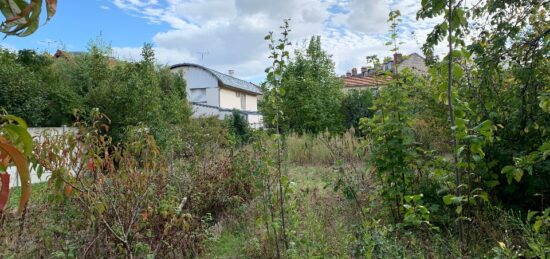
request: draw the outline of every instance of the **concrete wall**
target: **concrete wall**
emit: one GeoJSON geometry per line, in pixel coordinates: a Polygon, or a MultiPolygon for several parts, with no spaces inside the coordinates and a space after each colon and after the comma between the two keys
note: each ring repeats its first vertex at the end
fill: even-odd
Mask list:
{"type": "Polygon", "coordinates": [[[254,115],[250,114],[246,116],[248,117],[247,118],[248,122],[252,128],[258,129],[263,127],[263,116],[261,115],[254,115]]]}
{"type": "MultiPolygon", "coordinates": [[[[31,135],[35,141],[35,143],[42,143],[45,135],[51,135],[53,136],[67,134],[75,134],[78,132],[78,128],[61,127],[56,128],[29,128],[28,130],[31,135]]],[[[47,181],[51,175],[51,172],[44,172],[41,178],[39,178],[35,170],[31,170],[30,175],[31,173],[31,183],[38,183],[47,181]]],[[[8,168],[8,172],[10,175],[10,187],[20,186],[20,182],[15,167],[8,168]]]]}
{"type": "Polygon", "coordinates": [[[206,117],[213,116],[220,116],[220,112],[218,108],[211,107],[207,107],[193,104],[192,107],[194,114],[193,112],[193,117],[199,117],[208,116],[206,117]]]}
{"type": "Polygon", "coordinates": [[[410,55],[407,59],[402,62],[398,67],[399,72],[401,72],[405,69],[408,68],[412,70],[412,71],[422,75],[426,75],[428,70],[427,66],[425,64],[425,60],[417,55],[410,55]]]}

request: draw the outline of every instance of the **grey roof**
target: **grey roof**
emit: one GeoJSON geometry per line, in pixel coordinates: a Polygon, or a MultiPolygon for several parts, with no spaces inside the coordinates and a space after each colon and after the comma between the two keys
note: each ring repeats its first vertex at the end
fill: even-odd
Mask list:
{"type": "Polygon", "coordinates": [[[218,79],[220,83],[227,87],[241,90],[260,95],[262,93],[259,87],[252,83],[217,71],[200,65],[189,63],[182,63],[171,66],[171,70],[172,69],[183,67],[195,67],[200,68],[209,72],[218,79]]]}

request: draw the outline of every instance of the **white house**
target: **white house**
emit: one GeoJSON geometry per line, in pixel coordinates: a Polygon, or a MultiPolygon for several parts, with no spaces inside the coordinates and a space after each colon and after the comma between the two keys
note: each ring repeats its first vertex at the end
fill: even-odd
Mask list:
{"type": "Polygon", "coordinates": [[[171,66],[172,71],[176,73],[181,73],[186,81],[187,87],[187,93],[193,107],[195,117],[206,116],[216,116],[221,119],[230,114],[235,109],[240,111],[247,119],[251,126],[257,128],[263,126],[263,120],[261,115],[258,111],[257,105],[259,97],[261,97],[262,93],[259,87],[254,84],[220,72],[195,64],[184,63],[171,66]]]}

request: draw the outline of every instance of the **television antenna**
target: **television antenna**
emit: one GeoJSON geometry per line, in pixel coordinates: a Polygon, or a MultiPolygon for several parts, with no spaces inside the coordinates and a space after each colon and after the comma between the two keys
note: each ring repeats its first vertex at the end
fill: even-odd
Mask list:
{"type": "Polygon", "coordinates": [[[43,40],[39,42],[48,46],[46,50],[48,53],[51,49],[51,46],[54,44],[58,44],[62,42],[55,40],[43,40]]]}
{"type": "Polygon", "coordinates": [[[209,55],[209,51],[204,51],[200,52],[196,52],[200,55],[201,63],[203,66],[204,64],[204,60],[205,56],[209,55]]]}

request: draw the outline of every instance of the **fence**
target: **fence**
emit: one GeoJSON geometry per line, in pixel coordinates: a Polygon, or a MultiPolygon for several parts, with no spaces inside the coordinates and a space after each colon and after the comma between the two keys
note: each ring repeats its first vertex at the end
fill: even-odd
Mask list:
{"type": "MultiPolygon", "coordinates": [[[[33,128],[29,128],[28,130],[30,134],[33,138],[36,143],[42,143],[44,134],[47,133],[50,135],[74,134],[77,132],[77,128],[65,127],[37,127],[33,128]]],[[[36,171],[31,170],[30,175],[31,173],[31,183],[37,183],[44,182],[48,180],[52,172],[44,172],[40,178],[38,176],[36,171]]],[[[16,186],[20,186],[19,178],[16,172],[15,167],[10,167],[7,171],[10,175],[10,186],[12,187],[16,186]]]]}

